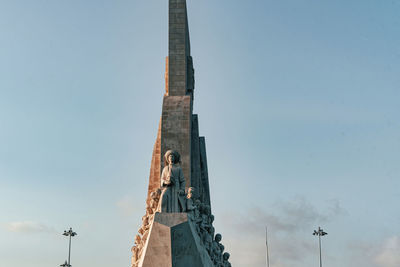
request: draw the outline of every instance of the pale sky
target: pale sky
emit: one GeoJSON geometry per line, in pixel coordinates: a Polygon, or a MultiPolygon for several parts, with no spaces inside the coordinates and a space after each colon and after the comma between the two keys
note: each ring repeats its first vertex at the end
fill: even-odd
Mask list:
{"type": "MultiPolygon", "coordinates": [[[[320,226],[329,234],[322,239],[324,267],[400,267],[400,74],[400,0],[338,0],[334,1],[302,0],[188,1],[189,23],[196,81],[194,110],[199,116],[200,134],[206,137],[211,197],[216,231],[222,234],[226,251],[230,251],[232,265],[240,267],[265,267],[265,228],[268,224],[271,267],[318,267],[318,243],[312,232],[320,226]]],[[[78,234],[72,241],[71,266],[121,267],[130,265],[130,250],[144,211],[151,155],[161,112],[167,44],[168,1],[102,0],[0,0],[0,267],[52,267],[61,265],[67,257],[68,241],[61,233],[71,226],[78,234]]]]}

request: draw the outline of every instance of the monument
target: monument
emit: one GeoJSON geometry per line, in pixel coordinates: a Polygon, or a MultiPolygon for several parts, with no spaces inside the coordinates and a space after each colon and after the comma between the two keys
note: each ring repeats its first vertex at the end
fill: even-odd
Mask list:
{"type": "Polygon", "coordinates": [[[145,214],[142,218],[142,225],[139,229],[132,248],[132,267],[230,267],[229,258],[230,254],[224,251],[221,234],[216,234],[213,225],[214,217],[211,210],[205,139],[199,136],[199,129],[198,116],[193,113],[194,87],[194,75],[193,62],[190,51],[190,43],[187,14],[186,0],[169,0],[169,43],[168,56],[166,60],[165,85],[165,93],[163,99],[162,113],[152,156],[145,214]]]}

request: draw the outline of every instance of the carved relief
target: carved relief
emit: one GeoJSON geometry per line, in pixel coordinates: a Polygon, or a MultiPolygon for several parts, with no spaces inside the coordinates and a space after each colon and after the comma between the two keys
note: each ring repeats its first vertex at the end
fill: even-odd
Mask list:
{"type": "Polygon", "coordinates": [[[150,204],[146,206],[146,214],[142,218],[142,224],[138,231],[139,234],[135,236],[135,246],[131,248],[132,254],[131,267],[137,267],[140,258],[142,253],[143,247],[144,247],[148,237],[151,225],[154,219],[154,215],[157,210],[161,193],[161,189],[158,189],[153,192],[152,191],[150,195],[151,201],[150,199],[150,204]]]}

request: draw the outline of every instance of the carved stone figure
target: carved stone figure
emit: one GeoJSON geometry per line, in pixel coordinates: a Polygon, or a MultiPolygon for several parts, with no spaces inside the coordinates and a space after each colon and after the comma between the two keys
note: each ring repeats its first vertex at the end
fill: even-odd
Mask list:
{"type": "Polygon", "coordinates": [[[138,235],[136,235],[135,238],[135,246],[132,247],[131,252],[132,250],[132,255],[131,266],[133,267],[137,267],[137,263],[140,257],[141,249],[141,237],[138,235]]]}
{"type": "Polygon", "coordinates": [[[231,264],[228,260],[230,256],[231,255],[227,252],[226,251],[223,255],[223,267],[231,267],[231,264]]]}
{"type": "Polygon", "coordinates": [[[194,206],[193,193],[195,189],[192,187],[190,187],[189,186],[187,195],[186,200],[186,210],[187,212],[192,214],[194,210],[196,207],[194,206]]]}
{"type": "Polygon", "coordinates": [[[145,215],[145,216],[142,217],[142,226],[141,228],[143,233],[140,234],[142,234],[150,228],[149,219],[149,217],[145,215]]]}
{"type": "Polygon", "coordinates": [[[141,235],[145,234],[144,233],[144,231],[142,227],[140,229],[139,227],[138,233],[141,235]]]}
{"type": "Polygon", "coordinates": [[[161,193],[161,189],[157,189],[156,191],[151,192],[150,197],[151,198],[150,202],[150,206],[153,210],[153,214],[154,213],[156,212],[159,201],[159,200],[161,193]]]}
{"type": "Polygon", "coordinates": [[[137,262],[139,259],[139,250],[137,246],[133,246],[131,250],[132,252],[132,254],[131,267],[137,267],[137,262]]]}
{"type": "Polygon", "coordinates": [[[140,250],[141,239],[140,235],[136,235],[135,238],[135,242],[136,248],[137,246],[140,250]]]}
{"type": "Polygon", "coordinates": [[[220,245],[221,245],[220,242],[222,239],[222,235],[218,233],[219,234],[216,234],[213,242],[212,243],[211,256],[210,254],[212,261],[213,259],[214,264],[218,266],[218,265],[222,263],[223,259],[222,257],[222,253],[220,245]]]}
{"type": "Polygon", "coordinates": [[[224,251],[225,247],[222,243],[221,243],[219,243],[220,250],[221,252],[221,256],[224,251]]]}
{"type": "Polygon", "coordinates": [[[187,204],[187,209],[188,215],[190,220],[193,221],[196,228],[196,231],[200,237],[201,235],[200,225],[202,221],[202,219],[199,207],[201,202],[199,201],[201,200],[195,200],[194,203],[191,200],[192,204],[187,204]]]}
{"type": "Polygon", "coordinates": [[[200,224],[201,238],[202,241],[205,247],[209,254],[211,254],[212,237],[210,231],[211,227],[212,227],[209,222],[209,215],[207,214],[202,214],[202,220],[200,224]]]}
{"type": "Polygon", "coordinates": [[[215,216],[211,214],[209,216],[209,223],[212,225],[215,218],[215,216]]]}
{"type": "Polygon", "coordinates": [[[160,199],[161,199],[161,212],[182,212],[186,210],[186,206],[184,202],[185,182],[182,169],[179,165],[180,160],[180,156],[178,152],[170,150],[165,153],[165,166],[162,172],[161,178],[161,182],[162,192],[160,199]]]}
{"type": "Polygon", "coordinates": [[[146,216],[151,216],[154,214],[154,210],[150,207],[152,206],[147,206],[146,209],[146,216]]]}

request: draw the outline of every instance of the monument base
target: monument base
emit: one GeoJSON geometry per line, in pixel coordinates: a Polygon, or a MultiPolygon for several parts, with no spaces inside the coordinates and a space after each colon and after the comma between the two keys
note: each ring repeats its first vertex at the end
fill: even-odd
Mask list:
{"type": "Polygon", "coordinates": [[[188,217],[188,213],[156,213],[154,216],[154,220],[149,231],[148,237],[138,264],[139,267],[215,267],[201,242],[194,225],[188,217]]]}

